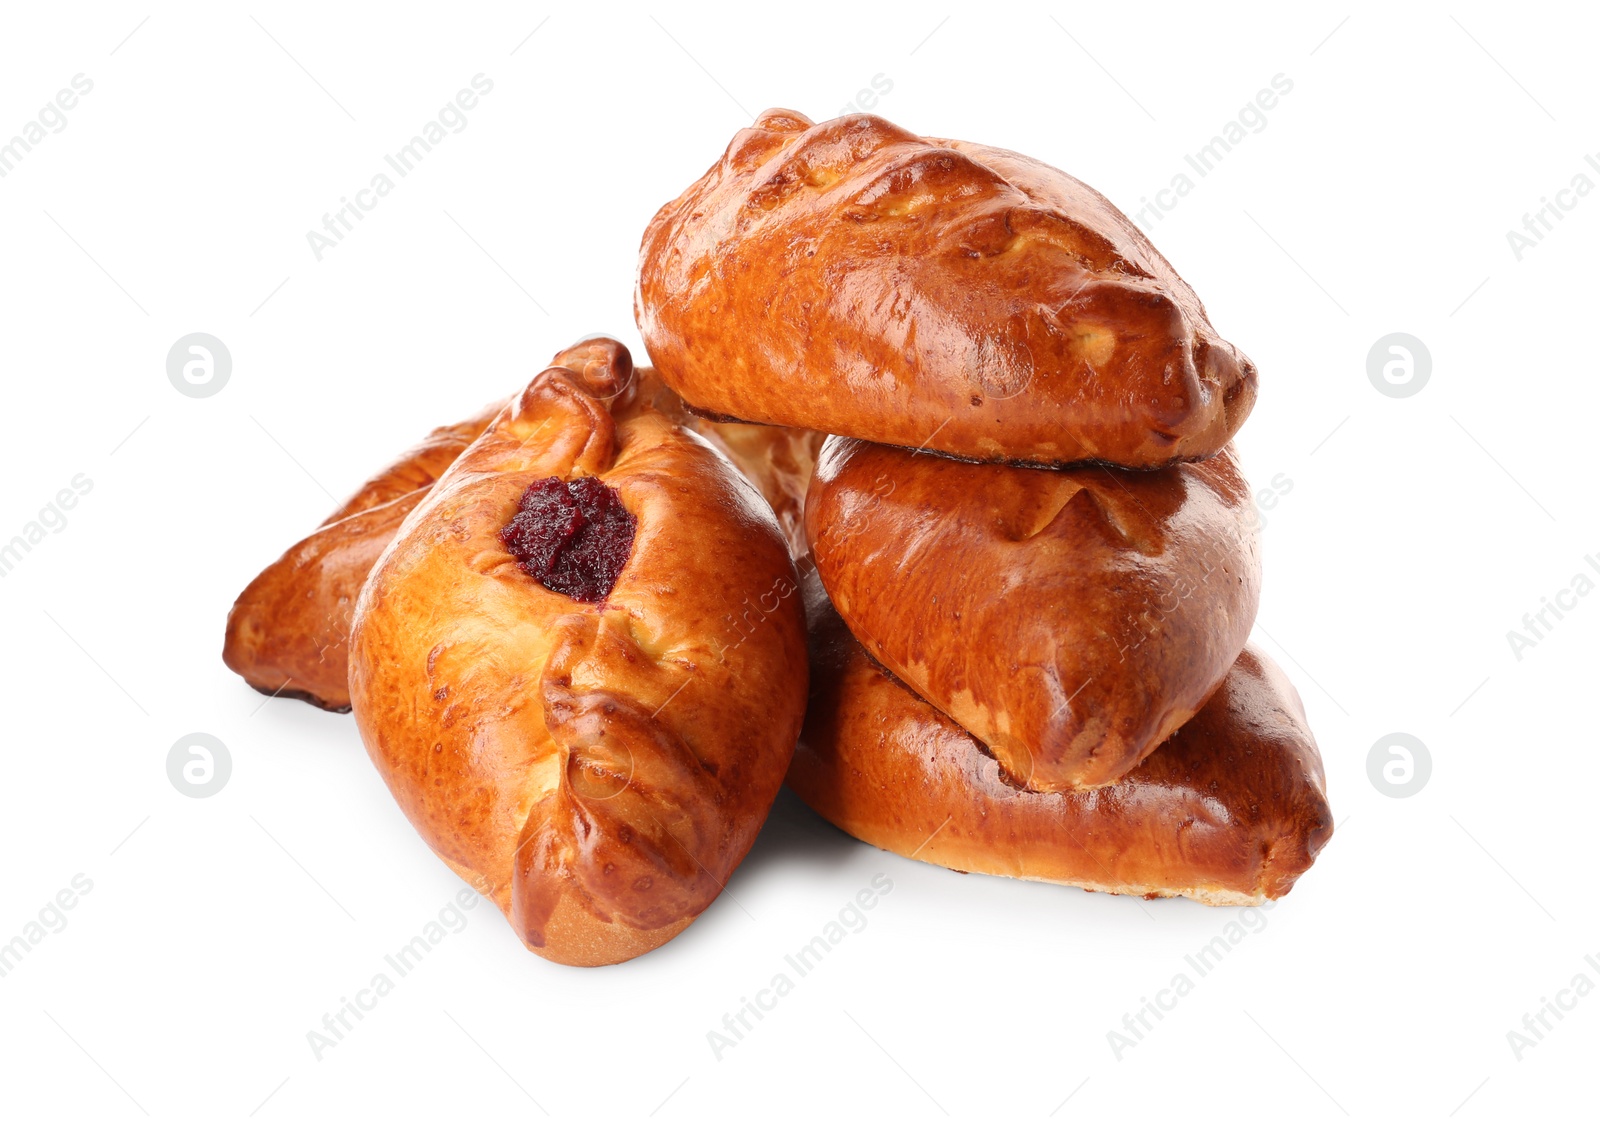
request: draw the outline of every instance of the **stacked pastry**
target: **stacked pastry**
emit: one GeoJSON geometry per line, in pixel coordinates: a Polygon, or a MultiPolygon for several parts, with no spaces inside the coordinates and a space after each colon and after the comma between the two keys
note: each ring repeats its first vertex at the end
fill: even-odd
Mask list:
{"type": "Polygon", "coordinates": [[[1198,298],[1117,209],[1072,177],[1007,151],[917,137],[865,114],[819,125],[778,110],[737,135],[721,161],[650,223],[641,252],[636,315],[659,373],[606,337],[564,349],[510,401],[430,434],[249,584],[229,616],[223,659],[256,689],[354,713],[369,755],[409,819],[444,863],[496,902],[527,947],[562,964],[617,963],[670,941],[708,907],[747,852],[784,781],[829,821],[876,846],[953,868],[1215,903],[1257,902],[1287,893],[1331,832],[1319,757],[1295,692],[1270,660],[1247,647],[1261,580],[1252,505],[1228,444],[1255,400],[1255,368],[1212,330],[1198,298]]]}
{"type": "Polygon", "coordinates": [[[644,238],[636,303],[640,330],[663,379],[700,414],[830,433],[808,492],[804,518],[815,578],[807,587],[812,685],[807,721],[787,782],[826,819],[871,844],[957,869],[1046,880],[1121,893],[1188,896],[1209,903],[1254,903],[1286,893],[1332,833],[1320,759],[1296,692],[1268,657],[1246,646],[1261,584],[1254,509],[1229,444],[1256,399],[1256,368],[1213,330],[1198,297],[1124,215],[1084,183],[1022,155],[968,143],[919,137],[866,114],[816,125],[793,111],[770,111],[737,135],[719,163],[655,217],[644,238]]]}

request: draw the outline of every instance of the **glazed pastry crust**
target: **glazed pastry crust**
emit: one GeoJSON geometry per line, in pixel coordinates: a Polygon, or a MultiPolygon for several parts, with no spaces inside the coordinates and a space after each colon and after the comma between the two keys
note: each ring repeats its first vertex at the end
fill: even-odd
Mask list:
{"type": "Polygon", "coordinates": [[[1032,793],[1015,788],[980,743],[874,663],[810,581],[806,597],[811,618],[812,696],[806,725],[788,777],[788,785],[826,820],[871,845],[957,870],[1048,881],[1098,891],[1146,896],[1186,896],[1206,904],[1255,904],[1287,894],[1330,838],[1333,828],[1320,756],[1295,689],[1270,659],[1252,647],[1244,650],[1214,697],[1171,739],[1115,784],[1079,793],[1032,793]]]}
{"type": "Polygon", "coordinates": [[[1128,773],[1192,716],[1220,685],[1247,640],[1260,595],[1260,559],[1253,505],[1230,450],[1204,461],[1146,472],[1093,468],[1053,470],[977,465],[834,436],[825,443],[807,501],[807,523],[818,573],[845,622],[874,658],[987,745],[1013,782],[1036,790],[1076,790],[1105,785],[1128,773]]]}
{"type": "Polygon", "coordinates": [[[303,699],[329,711],[350,711],[347,681],[349,627],[355,601],[373,563],[391,541],[406,517],[461,452],[479,435],[503,405],[497,402],[469,420],[438,429],[371,479],[314,531],[265,568],[243,591],[228,614],[223,654],[224,663],[262,694],[303,699]]]}
{"type": "Polygon", "coordinates": [[[1069,175],[1019,154],[964,142],[919,137],[873,115],[851,115],[817,125],[794,111],[770,110],[737,134],[719,163],[654,217],[642,241],[635,314],[655,366],[690,405],[716,415],[834,433],[978,460],[1055,466],[1090,461],[1145,468],[1214,455],[1234,435],[1255,402],[1256,367],[1215,333],[1198,298],[1142,233],[1104,197],[1069,175]]]}
{"type": "MultiPolygon", "coordinates": [[[[227,619],[223,661],[262,694],[302,699],[330,711],[349,712],[347,642],[355,600],[374,564],[410,512],[423,500],[435,481],[485,428],[503,406],[499,401],[467,421],[438,429],[371,479],[317,529],[261,572],[237,599],[227,619]]],[[[714,421],[690,413],[651,368],[634,368],[631,395],[700,435],[725,455],[761,492],[774,511],[796,558],[805,554],[802,500],[824,435],[808,431],[714,421]]],[[[598,379],[607,360],[592,353],[595,340],[586,340],[556,355],[552,364],[587,368],[598,379]]]]}
{"type": "Polygon", "coordinates": [[[657,371],[645,366],[635,371],[640,395],[658,411],[684,427],[696,432],[726,457],[757,488],[774,512],[796,562],[808,554],[804,522],[805,495],[826,434],[809,430],[715,420],[688,410],[678,395],[663,383],[657,371]]]}
{"type": "Polygon", "coordinates": [[[528,947],[557,962],[585,966],[619,962],[660,945],[684,929],[713,899],[750,846],[781,784],[803,716],[806,690],[804,622],[792,560],[768,505],[722,456],[641,398],[620,344],[589,343],[602,360],[587,368],[554,367],[539,375],[445,474],[376,565],[358,603],[351,639],[350,687],[356,718],[369,753],[406,814],[439,857],[498,903],[528,947]],[[617,492],[638,523],[632,550],[608,597],[594,605],[543,588],[504,550],[499,537],[529,483],[548,477],[594,476],[617,492]]]}

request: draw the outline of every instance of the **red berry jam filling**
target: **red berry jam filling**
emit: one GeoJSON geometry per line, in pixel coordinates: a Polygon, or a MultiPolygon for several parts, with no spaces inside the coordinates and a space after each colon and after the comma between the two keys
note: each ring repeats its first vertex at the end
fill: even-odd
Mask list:
{"type": "Polygon", "coordinates": [[[522,495],[517,513],[499,535],[504,546],[519,562],[525,572],[546,587],[580,601],[597,602],[607,598],[630,554],[638,520],[626,510],[617,491],[595,478],[585,477],[569,482],[552,477],[534,482],[522,495]]]}

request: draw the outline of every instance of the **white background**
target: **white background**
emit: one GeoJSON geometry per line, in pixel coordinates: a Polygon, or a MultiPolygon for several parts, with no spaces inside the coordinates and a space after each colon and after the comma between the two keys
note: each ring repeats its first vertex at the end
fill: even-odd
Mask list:
{"type": "Polygon", "coordinates": [[[9,5],[0,37],[0,140],[82,72],[94,89],[0,184],[1,542],[82,472],[94,487],[0,585],[7,761],[0,803],[0,939],[19,931],[80,872],[93,890],[0,983],[0,1098],[7,1125],[228,1126],[663,1124],[901,1126],[953,1119],[1063,1124],[1492,1126],[1591,1113],[1600,993],[1587,998],[1519,1061],[1505,1036],[1600,953],[1594,886],[1596,595],[1518,659],[1505,635],[1600,555],[1594,504],[1596,193],[1518,262],[1505,237],[1600,151],[1591,24],[1577,10],[1268,5],[1205,17],[1181,7],[841,5],[505,7],[419,14],[267,5],[9,5]],[[879,75],[893,84],[876,108],[909,129],[1017,148],[1076,173],[1132,213],[1278,73],[1294,91],[1150,234],[1261,370],[1261,399],[1239,442],[1255,483],[1293,481],[1265,516],[1266,585],[1257,637],[1299,685],[1325,758],[1338,833],[1292,894],[1134,1049],[1114,1058],[1106,1038],[1237,913],[951,873],[877,852],[830,829],[787,794],[724,898],[667,948],[614,969],[570,971],[531,957],[487,904],[319,1062],[305,1038],[462,888],[406,825],[363,753],[351,719],[255,695],[219,663],[224,616],[238,589],[368,475],[427,430],[511,392],[578,335],[605,328],[633,343],[631,283],[643,225],[768,104],[831,118],[879,75]],[[719,1062],[706,1037],[878,872],[895,885],[867,922],[719,1062]],[[479,72],[494,92],[321,263],[305,238],[479,72]],[[183,397],[166,379],[168,347],[194,330],[219,336],[234,358],[231,382],[214,398],[183,397]],[[232,780],[211,799],[182,797],[166,779],[168,747],[199,730],[231,749],[232,780]],[[1414,734],[1432,752],[1433,776],[1415,797],[1389,799],[1368,781],[1368,749],[1389,732],[1414,734]],[[1427,343],[1433,375],[1415,397],[1382,396],[1367,378],[1368,348],[1394,330],[1427,343]]]}

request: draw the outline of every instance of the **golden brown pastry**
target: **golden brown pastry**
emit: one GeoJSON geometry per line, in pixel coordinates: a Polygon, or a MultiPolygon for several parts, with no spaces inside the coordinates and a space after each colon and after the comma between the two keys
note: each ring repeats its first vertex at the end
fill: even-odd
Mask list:
{"type": "Polygon", "coordinates": [[[671,940],[708,906],[748,850],[782,782],[805,709],[806,667],[803,612],[785,539],[759,492],[710,446],[640,398],[625,348],[604,340],[587,345],[605,360],[582,371],[557,366],[540,373],[445,474],[378,562],[359,598],[351,636],[350,687],[356,718],[367,749],[407,816],[449,867],[497,902],[528,947],[557,962],[584,966],[620,962],[671,940]]]}
{"type": "Polygon", "coordinates": [[[851,115],[817,125],[795,111],[769,110],[735,136],[724,156],[695,184],[656,214],[642,241],[635,309],[647,348],[666,381],[693,407],[713,415],[812,429],[980,460],[1053,465],[1090,461],[1145,468],[1214,455],[1234,435],[1254,404],[1255,366],[1213,331],[1200,300],[1140,231],[1102,195],[1063,172],[1021,155],[971,143],[919,137],[870,114],[851,115]]]}
{"type": "Polygon", "coordinates": [[[261,572],[242,592],[229,613],[222,656],[226,665],[263,694],[303,699],[330,711],[349,711],[347,641],[354,601],[376,558],[392,540],[401,523],[453,461],[479,435],[503,405],[497,402],[472,419],[437,430],[370,480],[313,532],[261,572]]]}
{"type": "MultiPolygon", "coordinates": [[[[264,570],[237,599],[228,619],[223,655],[225,663],[263,694],[303,699],[330,711],[349,711],[347,637],[355,599],[370,570],[403,521],[454,459],[481,433],[503,405],[497,402],[472,419],[439,429],[366,484],[317,529],[264,570]]],[[[702,436],[726,456],[753,482],[774,510],[796,557],[805,554],[802,503],[823,434],[805,431],[712,421],[687,412],[679,398],[647,367],[632,369],[634,395],[702,436]]],[[[552,364],[587,369],[603,382],[599,368],[608,364],[610,339],[587,339],[556,355],[552,364]]]]}
{"type": "Polygon", "coordinates": [[[805,517],[820,578],[851,631],[878,661],[988,746],[1014,782],[1034,790],[1074,790],[1102,786],[1125,775],[1195,713],[1223,680],[1247,640],[1259,597],[1260,562],[1249,492],[1229,450],[1208,460],[1147,472],[1091,468],[1050,470],[974,464],[833,436],[825,443],[810,490],[805,517]]]}
{"type": "Polygon", "coordinates": [[[1293,686],[1266,655],[1247,647],[1218,691],[1177,734],[1115,784],[1079,793],[1029,793],[1016,788],[979,742],[872,662],[811,582],[805,595],[811,619],[812,695],[805,728],[788,777],[789,786],[826,820],[871,845],[957,870],[1056,882],[1090,890],[1147,896],[1186,896],[1206,904],[1256,904],[1285,895],[1327,842],[1333,829],[1320,756],[1293,686]]]}
{"type": "Polygon", "coordinates": [[[715,420],[690,412],[676,393],[664,384],[654,368],[636,368],[634,381],[640,386],[638,395],[675,422],[698,433],[726,457],[756,486],[773,510],[787,538],[792,555],[797,561],[808,554],[804,523],[804,500],[818,453],[826,437],[822,432],[715,420]]]}

